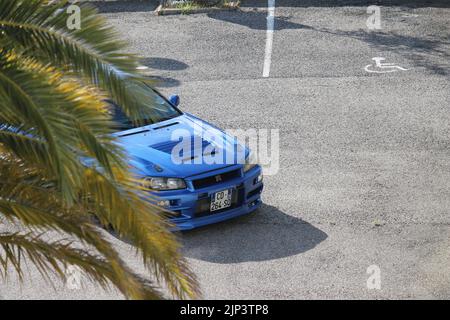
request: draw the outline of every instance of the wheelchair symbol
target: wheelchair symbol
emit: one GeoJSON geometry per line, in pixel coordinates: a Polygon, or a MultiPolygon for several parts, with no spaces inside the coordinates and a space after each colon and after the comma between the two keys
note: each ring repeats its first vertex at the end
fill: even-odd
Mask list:
{"type": "Polygon", "coordinates": [[[371,64],[368,65],[364,68],[366,72],[373,73],[387,73],[399,71],[405,71],[409,70],[402,67],[398,66],[393,63],[381,63],[386,59],[382,57],[375,57],[371,59],[375,61],[375,65],[371,64]]]}

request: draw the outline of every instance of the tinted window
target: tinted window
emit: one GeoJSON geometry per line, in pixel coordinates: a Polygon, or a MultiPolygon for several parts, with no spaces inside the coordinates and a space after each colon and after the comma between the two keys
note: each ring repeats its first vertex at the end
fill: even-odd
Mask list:
{"type": "Polygon", "coordinates": [[[143,83],[133,87],[133,92],[140,96],[139,99],[145,104],[141,106],[146,111],[146,115],[141,117],[138,119],[132,119],[126,115],[122,108],[111,100],[107,100],[109,107],[108,111],[116,124],[115,129],[121,131],[156,123],[176,117],[182,114],[178,109],[173,106],[163,97],[158,93],[143,83]]]}

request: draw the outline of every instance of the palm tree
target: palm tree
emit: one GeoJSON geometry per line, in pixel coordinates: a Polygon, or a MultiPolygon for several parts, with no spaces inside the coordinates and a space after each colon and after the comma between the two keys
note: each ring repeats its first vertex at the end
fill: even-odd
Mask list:
{"type": "Polygon", "coordinates": [[[144,79],[135,71],[139,61],[135,56],[123,53],[124,44],[91,6],[81,5],[81,28],[72,30],[67,27],[66,0],[51,5],[47,0],[0,0],[0,231],[6,223],[16,225],[16,232],[0,232],[0,274],[6,277],[12,269],[22,278],[25,260],[34,264],[44,277],[54,274],[65,280],[65,267],[76,266],[90,279],[105,287],[115,286],[129,299],[158,299],[166,296],[161,289],[166,288],[174,298],[194,298],[198,296],[198,286],[182,255],[175,237],[168,229],[169,225],[160,209],[143,200],[145,192],[130,172],[123,153],[111,134],[111,120],[106,112],[105,97],[120,104],[129,116],[138,117],[150,113],[152,108],[144,108],[136,91],[139,86],[128,86],[120,75],[128,73],[127,84],[144,79]],[[137,249],[149,272],[148,279],[137,274],[127,266],[109,240],[108,235],[93,222],[90,214],[94,212],[102,224],[112,226],[120,236],[129,240],[137,249]],[[90,158],[95,165],[82,165],[81,158],[90,158]]]}

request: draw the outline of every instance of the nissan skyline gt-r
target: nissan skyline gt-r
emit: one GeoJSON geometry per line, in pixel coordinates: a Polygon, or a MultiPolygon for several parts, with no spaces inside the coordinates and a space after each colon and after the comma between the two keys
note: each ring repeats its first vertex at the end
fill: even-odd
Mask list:
{"type": "Polygon", "coordinates": [[[114,134],[127,153],[130,164],[136,174],[150,191],[152,198],[157,198],[157,205],[174,213],[170,219],[177,230],[187,230],[214,223],[251,213],[261,205],[261,194],[263,189],[262,168],[252,161],[253,157],[249,149],[238,143],[236,139],[214,126],[190,114],[178,110],[179,96],[173,95],[168,100],[155,90],[144,84],[146,97],[153,102],[151,116],[138,122],[130,120],[118,105],[109,100],[111,116],[117,125],[117,130],[114,134]]]}

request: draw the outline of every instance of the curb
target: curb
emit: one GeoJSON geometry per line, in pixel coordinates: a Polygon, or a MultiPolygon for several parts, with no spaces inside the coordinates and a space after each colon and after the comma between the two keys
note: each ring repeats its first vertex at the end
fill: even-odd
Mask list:
{"type": "Polygon", "coordinates": [[[162,15],[168,15],[189,14],[193,14],[206,13],[220,11],[226,11],[237,10],[239,7],[239,1],[236,1],[225,7],[208,7],[191,9],[187,10],[176,8],[163,8],[162,4],[158,5],[159,6],[155,9],[154,14],[159,16],[162,15]]]}

